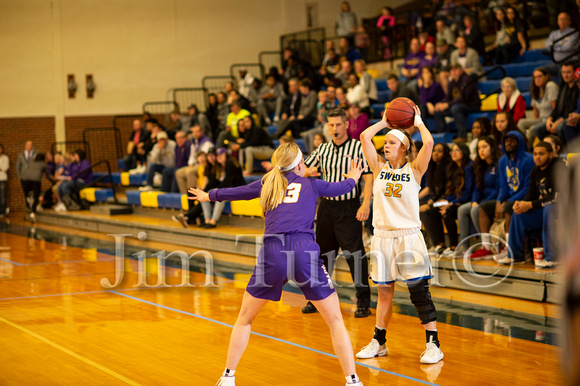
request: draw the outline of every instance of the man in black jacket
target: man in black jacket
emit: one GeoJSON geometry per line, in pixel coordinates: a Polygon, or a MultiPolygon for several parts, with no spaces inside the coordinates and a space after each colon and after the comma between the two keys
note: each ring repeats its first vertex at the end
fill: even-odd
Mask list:
{"type": "MultiPolygon", "coordinates": [[[[243,169],[243,176],[249,176],[253,171],[254,159],[267,160],[271,157],[274,152],[274,145],[267,132],[254,124],[252,117],[248,116],[243,118],[243,131],[240,132],[240,138],[238,138],[237,143],[232,144],[231,147],[232,151],[238,151],[239,162],[243,169]]],[[[242,130],[241,125],[238,129],[242,130]]]]}

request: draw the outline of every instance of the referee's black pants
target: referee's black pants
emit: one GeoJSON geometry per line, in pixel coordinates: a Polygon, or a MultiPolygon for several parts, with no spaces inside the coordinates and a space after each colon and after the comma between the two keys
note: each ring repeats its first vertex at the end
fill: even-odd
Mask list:
{"type": "Polygon", "coordinates": [[[328,272],[332,274],[329,268],[329,257],[335,260],[340,246],[347,262],[355,285],[357,297],[357,307],[369,307],[371,293],[368,280],[369,275],[368,264],[362,236],[362,223],[356,219],[356,214],[360,206],[359,198],[346,201],[333,201],[321,199],[318,210],[316,232],[316,242],[320,245],[321,257],[328,272]]]}

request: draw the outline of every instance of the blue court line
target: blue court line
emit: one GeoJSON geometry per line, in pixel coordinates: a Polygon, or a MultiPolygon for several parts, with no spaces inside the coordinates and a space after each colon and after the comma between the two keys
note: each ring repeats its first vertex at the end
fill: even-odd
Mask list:
{"type": "MultiPolygon", "coordinates": [[[[114,291],[108,291],[110,292],[124,297],[168,310],[180,313],[227,327],[232,328],[235,326],[220,321],[174,308],[163,305],[114,291]]],[[[251,331],[251,334],[273,340],[307,350],[333,358],[337,358],[336,355],[328,353],[302,345],[275,337],[251,331]]],[[[408,376],[383,369],[363,363],[355,361],[358,365],[399,377],[418,382],[423,384],[437,386],[437,384],[432,383],[408,376]]]]}
{"type": "Polygon", "coordinates": [[[9,260],[1,258],[0,259],[0,260],[6,262],[11,263],[18,266],[24,266],[24,264],[19,263],[9,260]]]}

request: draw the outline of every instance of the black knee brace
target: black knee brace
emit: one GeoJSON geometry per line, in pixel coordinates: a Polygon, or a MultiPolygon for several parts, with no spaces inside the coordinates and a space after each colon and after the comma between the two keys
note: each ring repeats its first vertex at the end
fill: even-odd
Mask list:
{"type": "Polygon", "coordinates": [[[429,291],[429,285],[427,280],[422,280],[415,283],[408,283],[408,287],[410,295],[410,298],[418,313],[422,325],[436,321],[436,310],[429,291]]]}

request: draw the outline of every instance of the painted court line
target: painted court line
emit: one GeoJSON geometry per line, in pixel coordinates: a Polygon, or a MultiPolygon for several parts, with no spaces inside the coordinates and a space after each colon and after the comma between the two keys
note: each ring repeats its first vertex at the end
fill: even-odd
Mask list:
{"type": "Polygon", "coordinates": [[[139,385],[139,384],[119,374],[114,371],[103,366],[89,359],[82,356],[59,345],[47,339],[36,333],[0,317],[0,321],[10,326],[30,335],[47,344],[67,354],[100,370],[128,384],[133,385],[139,385]]]}
{"type": "MultiPolygon", "coordinates": [[[[134,300],[151,305],[197,318],[217,324],[227,327],[232,328],[235,326],[220,321],[185,311],[152,302],[115,291],[108,291],[110,292],[134,300]]],[[[292,342],[271,336],[251,331],[251,334],[273,340],[307,350],[333,358],[337,358],[336,355],[328,353],[315,349],[292,342]]],[[[392,375],[428,385],[432,385],[436,386],[437,384],[432,383],[408,376],[390,371],[363,363],[359,362],[354,362],[358,365],[382,372],[392,375]]]]}

